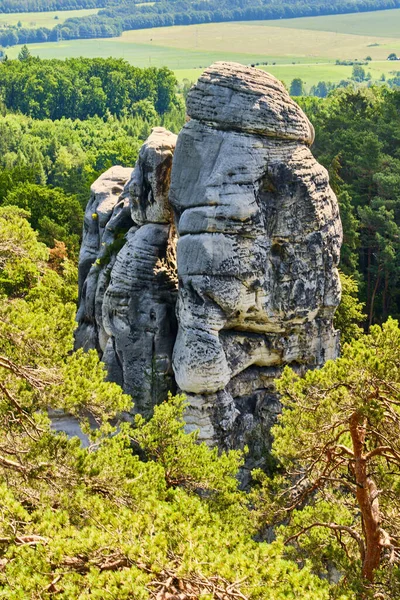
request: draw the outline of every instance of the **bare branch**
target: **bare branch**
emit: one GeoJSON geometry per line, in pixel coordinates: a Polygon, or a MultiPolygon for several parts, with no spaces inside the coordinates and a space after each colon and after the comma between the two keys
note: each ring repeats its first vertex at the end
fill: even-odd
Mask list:
{"type": "Polygon", "coordinates": [[[354,458],[354,453],[347,447],[341,444],[339,444],[334,447],[335,451],[336,449],[342,451],[340,452],[346,454],[349,456],[353,458],[354,458]]]}
{"type": "Polygon", "coordinates": [[[284,544],[286,545],[293,541],[297,540],[300,536],[304,534],[313,528],[318,527],[327,528],[333,531],[342,531],[347,533],[357,542],[360,552],[361,558],[363,561],[365,553],[365,549],[364,542],[361,536],[352,528],[348,526],[340,525],[334,523],[316,522],[312,524],[302,529],[302,530],[286,539],[284,544]]]}
{"type": "Polygon", "coordinates": [[[380,446],[372,450],[365,455],[365,460],[368,460],[367,461],[376,456],[385,456],[387,452],[388,452],[392,454],[394,458],[398,459],[400,462],[400,455],[390,446],[380,446]]]}

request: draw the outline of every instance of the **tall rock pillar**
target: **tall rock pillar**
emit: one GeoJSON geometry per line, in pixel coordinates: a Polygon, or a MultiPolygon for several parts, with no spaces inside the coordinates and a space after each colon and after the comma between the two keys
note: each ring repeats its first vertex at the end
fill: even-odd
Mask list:
{"type": "Polygon", "coordinates": [[[179,284],[177,308],[178,331],[173,354],[173,367],[178,387],[187,394],[189,403],[186,417],[188,428],[200,428],[200,438],[227,448],[249,444],[255,459],[262,456],[279,404],[273,388],[273,381],[287,364],[300,372],[319,366],[338,355],[338,333],[333,328],[333,316],[340,299],[340,286],[337,269],[342,233],[337,201],[329,185],[327,172],[314,158],[310,150],[314,132],[307,118],[279,81],[263,71],[233,63],[220,62],[207,69],[189,93],[187,101],[188,121],[178,136],[172,167],[170,195],[178,230],[177,261],[179,284]]]}

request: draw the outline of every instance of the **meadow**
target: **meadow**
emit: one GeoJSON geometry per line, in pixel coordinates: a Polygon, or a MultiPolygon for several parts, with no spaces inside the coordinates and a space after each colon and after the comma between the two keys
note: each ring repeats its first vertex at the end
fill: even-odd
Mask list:
{"type": "Polygon", "coordinates": [[[315,17],[310,17],[289,19],[273,21],[268,22],[277,27],[302,29],[311,30],[319,30],[356,35],[388,37],[400,37],[400,9],[391,9],[371,12],[357,13],[315,17]]]}
{"type": "MultiPolygon", "coordinates": [[[[289,84],[294,77],[301,77],[308,88],[322,80],[336,83],[351,75],[351,66],[335,65],[336,60],[360,60],[371,59],[365,69],[370,72],[373,79],[379,79],[383,73],[388,78],[397,68],[397,64],[386,60],[391,51],[400,55],[400,8],[387,11],[272,21],[259,21],[219,23],[128,31],[118,38],[82,40],[30,45],[31,53],[44,58],[78,56],[108,56],[121,57],[138,66],[167,66],[174,70],[179,80],[195,80],[204,68],[216,60],[230,60],[248,64],[258,64],[289,84]]],[[[17,56],[20,47],[6,49],[10,58],[17,56]]]]}

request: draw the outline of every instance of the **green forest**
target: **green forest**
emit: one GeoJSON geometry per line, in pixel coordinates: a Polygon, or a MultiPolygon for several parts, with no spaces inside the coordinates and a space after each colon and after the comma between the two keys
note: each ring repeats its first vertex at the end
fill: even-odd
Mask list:
{"type": "Polygon", "coordinates": [[[253,471],[250,490],[241,490],[238,477],[246,452],[221,453],[197,442],[197,433],[184,434],[184,396],[167,397],[148,422],[138,415],[132,423],[118,421],[132,401],[116,384],[110,383],[95,351],[72,353],[77,295],[77,263],[84,210],[93,180],[112,165],[134,166],[141,144],[156,124],[178,132],[185,121],[184,94],[168,69],[138,69],[119,59],[40,60],[23,53],[19,60],[0,63],[0,597],[12,600],[61,598],[66,600],[184,598],[236,600],[330,599],[343,600],[394,599],[400,597],[400,329],[397,320],[400,314],[400,91],[384,87],[334,89],[326,98],[297,98],[317,131],[312,152],[329,171],[331,183],[339,201],[344,233],[341,263],[343,296],[335,321],[342,334],[342,357],[301,378],[287,368],[278,384],[284,413],[273,429],[274,442],[267,472],[253,471]],[[76,415],[89,439],[88,447],[51,428],[47,407],[76,415]],[[373,474],[375,489],[367,489],[366,481],[373,474]]]}
{"type": "Polygon", "coordinates": [[[368,319],[368,325],[385,321],[390,314],[398,319],[400,310],[398,285],[399,279],[399,245],[400,207],[398,193],[399,188],[400,165],[398,152],[400,92],[384,87],[354,90],[347,88],[334,91],[327,99],[304,98],[300,103],[315,127],[316,139],[313,149],[314,154],[330,173],[331,185],[338,196],[344,232],[344,242],[341,255],[341,270],[357,280],[368,319]]]}
{"type": "Polygon", "coordinates": [[[333,3],[320,0],[295,1],[291,0],[224,0],[220,2],[213,0],[194,0],[178,1],[158,0],[154,2],[137,3],[130,0],[119,2],[112,0],[85,0],[62,2],[43,0],[1,0],[0,11],[5,12],[60,10],[101,7],[97,15],[69,18],[63,23],[50,28],[31,28],[12,26],[0,31],[0,45],[5,47],[20,44],[87,38],[118,37],[124,31],[176,25],[185,25],[218,22],[274,19],[362,12],[395,8],[400,7],[400,0],[337,0],[333,3]]]}

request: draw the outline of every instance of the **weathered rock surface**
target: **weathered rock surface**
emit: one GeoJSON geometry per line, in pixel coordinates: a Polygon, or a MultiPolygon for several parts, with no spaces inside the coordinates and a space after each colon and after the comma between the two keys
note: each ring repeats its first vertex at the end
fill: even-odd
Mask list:
{"type": "Polygon", "coordinates": [[[91,196],[85,211],[82,241],[79,259],[79,307],[77,315],[78,327],[76,331],[76,346],[86,349],[101,349],[103,345],[101,340],[102,322],[101,314],[102,308],[102,295],[96,299],[96,294],[104,285],[105,276],[104,271],[108,271],[109,267],[107,248],[111,246],[119,230],[123,228],[127,231],[132,225],[127,197],[120,198],[125,186],[131,175],[133,169],[116,166],[111,168],[98,178],[91,186],[91,196]]]}
{"type": "Polygon", "coordinates": [[[287,363],[300,370],[317,366],[338,354],[338,336],[332,326],[333,315],[341,297],[337,270],[342,234],[336,198],[329,186],[327,171],[315,161],[308,146],[313,140],[313,130],[305,116],[277,80],[259,70],[229,63],[216,63],[203,74],[188,96],[187,108],[190,119],[179,135],[173,163],[170,197],[177,219],[178,236],[177,257],[179,281],[177,312],[179,326],[174,351],[174,370],[177,384],[188,396],[190,404],[187,416],[188,426],[200,429],[202,439],[231,447],[253,442],[253,454],[262,453],[262,440],[268,438],[268,430],[279,407],[272,383],[287,363]]]}
{"type": "Polygon", "coordinates": [[[76,334],[76,347],[97,348],[106,364],[110,379],[120,384],[133,399],[136,411],[148,415],[155,404],[166,397],[168,391],[175,388],[172,370],[172,351],[176,333],[175,305],[176,299],[176,285],[158,263],[166,258],[173,234],[172,219],[168,201],[169,179],[176,136],[162,128],[155,128],[142,148],[134,170],[117,167],[108,171],[93,184],[91,198],[85,214],[85,229],[80,257],[80,305],[77,317],[79,325],[76,334]]]}
{"type": "Polygon", "coordinates": [[[252,133],[277,138],[302,141],[310,145],[314,139],[314,131],[313,127],[298,105],[291,99],[283,84],[273,76],[258,69],[246,67],[237,63],[217,62],[207,69],[200,77],[187,98],[187,113],[192,118],[221,129],[252,133]]]}
{"type": "Polygon", "coordinates": [[[262,458],[272,424],[280,407],[272,382],[287,364],[302,372],[338,355],[338,333],[332,328],[333,315],[341,297],[337,268],[342,235],[336,198],[330,188],[326,170],[315,161],[309,148],[315,134],[306,116],[291,99],[282,84],[266,72],[232,63],[217,63],[205,71],[187,97],[188,120],[178,138],[158,127],[144,144],[132,175],[119,167],[107,172],[94,185],[85,218],[85,231],[80,263],[81,302],[78,315],[77,345],[99,349],[112,377],[134,398],[136,409],[146,414],[175,385],[188,395],[187,428],[200,428],[200,438],[227,448],[250,444],[253,464],[262,458]],[[177,252],[178,291],[173,276],[174,231],[171,206],[178,235],[177,252]]]}

